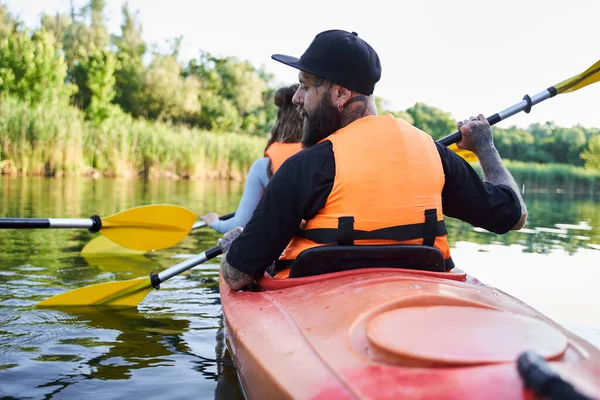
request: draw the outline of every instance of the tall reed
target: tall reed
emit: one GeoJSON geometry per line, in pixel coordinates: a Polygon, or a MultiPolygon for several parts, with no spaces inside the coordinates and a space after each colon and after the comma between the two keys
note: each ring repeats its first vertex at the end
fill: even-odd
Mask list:
{"type": "MultiPolygon", "coordinates": [[[[595,192],[597,193],[600,189],[600,171],[566,164],[551,164],[529,163],[518,161],[504,160],[504,163],[519,185],[526,184],[530,188],[535,190],[540,188],[562,190],[575,190],[595,192]]],[[[471,164],[481,176],[483,176],[480,165],[476,162],[471,164]]]]}
{"type": "Polygon", "coordinates": [[[224,133],[216,133],[159,122],[136,119],[118,110],[100,124],[94,124],[84,119],[82,111],[70,106],[48,104],[35,106],[4,97],[0,105],[0,162],[6,172],[34,175],[79,174],[92,174],[108,176],[177,176],[189,178],[215,177],[222,178],[239,178],[245,174],[254,160],[262,156],[266,138],[224,133]]]}

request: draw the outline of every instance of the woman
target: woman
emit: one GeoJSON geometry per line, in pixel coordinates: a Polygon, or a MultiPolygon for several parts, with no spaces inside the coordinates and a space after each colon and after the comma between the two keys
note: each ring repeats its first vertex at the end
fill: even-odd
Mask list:
{"type": "Polygon", "coordinates": [[[277,119],[272,129],[270,138],[265,149],[265,157],[256,160],[251,167],[248,174],[243,195],[233,218],[226,220],[220,220],[217,214],[213,212],[201,217],[206,224],[220,233],[224,233],[238,226],[244,227],[250,219],[270,179],[285,160],[301,150],[300,142],[302,134],[302,118],[292,100],[294,94],[298,88],[298,83],[288,87],[280,88],[275,92],[274,102],[278,109],[277,119]]]}

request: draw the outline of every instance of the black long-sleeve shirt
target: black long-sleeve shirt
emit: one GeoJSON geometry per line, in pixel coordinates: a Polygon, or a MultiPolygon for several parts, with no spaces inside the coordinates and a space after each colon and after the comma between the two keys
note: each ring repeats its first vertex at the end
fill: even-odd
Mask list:
{"type": "MultiPolygon", "coordinates": [[[[232,244],[226,256],[227,262],[236,269],[252,276],[262,276],[267,268],[276,261],[299,228],[301,221],[312,219],[324,206],[333,187],[335,175],[335,160],[331,141],[325,141],[300,152],[285,161],[270,181],[252,217],[242,233],[232,244]]],[[[510,187],[482,181],[476,171],[462,158],[444,146],[436,143],[442,161],[445,177],[445,182],[442,193],[442,208],[444,214],[496,233],[506,233],[517,223],[521,216],[521,207],[518,197],[510,187]]]]}

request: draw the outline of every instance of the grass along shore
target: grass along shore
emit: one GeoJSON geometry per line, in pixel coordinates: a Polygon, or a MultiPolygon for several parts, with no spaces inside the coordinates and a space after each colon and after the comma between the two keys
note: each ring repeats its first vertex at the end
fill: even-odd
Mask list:
{"type": "MultiPolygon", "coordinates": [[[[586,168],[573,166],[568,164],[550,164],[530,163],[518,161],[504,160],[504,163],[513,176],[515,180],[519,185],[526,184],[525,191],[555,191],[559,193],[562,191],[569,192],[596,193],[600,192],[600,171],[586,168]]],[[[470,163],[480,175],[484,176],[478,162],[470,163]]]]}
{"type": "Polygon", "coordinates": [[[38,175],[53,176],[77,174],[86,176],[129,177],[238,178],[243,177],[253,162],[263,155],[266,138],[235,134],[209,132],[166,123],[135,119],[121,111],[97,126],[85,120],[82,112],[74,107],[62,105],[43,105],[31,107],[24,103],[5,98],[0,105],[0,168],[4,174],[38,175]]]}
{"type": "MultiPolygon", "coordinates": [[[[49,176],[72,175],[118,177],[163,177],[240,179],[244,177],[252,163],[263,154],[266,138],[238,134],[210,132],[167,123],[136,119],[122,112],[118,112],[98,126],[85,120],[82,112],[74,107],[66,105],[41,105],[33,107],[9,97],[0,102],[0,169],[3,174],[42,175],[49,176]]],[[[553,187],[567,190],[574,187],[592,191],[600,189],[600,171],[563,164],[540,164],[506,160],[506,164],[517,182],[527,182],[531,189],[553,187]]],[[[478,163],[472,163],[476,170],[481,173],[478,163]]]]}

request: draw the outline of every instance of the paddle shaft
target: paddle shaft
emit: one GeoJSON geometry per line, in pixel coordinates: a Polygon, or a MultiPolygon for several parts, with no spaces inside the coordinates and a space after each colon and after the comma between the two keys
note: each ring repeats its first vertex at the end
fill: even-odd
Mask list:
{"type": "MultiPolygon", "coordinates": [[[[203,221],[199,221],[195,223],[194,223],[192,227],[192,230],[194,230],[202,228],[208,225],[203,221]]],[[[231,213],[225,214],[219,217],[220,220],[227,220],[235,216],[235,212],[231,213]]]]}
{"type": "MultiPolygon", "coordinates": [[[[488,121],[491,126],[522,111],[529,113],[531,107],[543,101],[555,96],[559,92],[553,87],[551,87],[533,96],[524,96],[523,100],[516,104],[487,118],[488,121]]],[[[459,130],[438,140],[437,142],[446,146],[459,142],[463,137],[459,130]]]]}
{"type": "Polygon", "coordinates": [[[173,266],[157,274],[151,273],[150,278],[153,287],[158,289],[160,284],[176,275],[177,275],[194,267],[218,256],[223,253],[219,246],[216,246],[208,250],[173,266]]]}
{"type": "Polygon", "coordinates": [[[0,229],[53,229],[76,228],[85,228],[93,232],[97,232],[101,226],[101,221],[99,217],[94,216],[88,219],[54,219],[32,218],[0,218],[0,229]]]}

